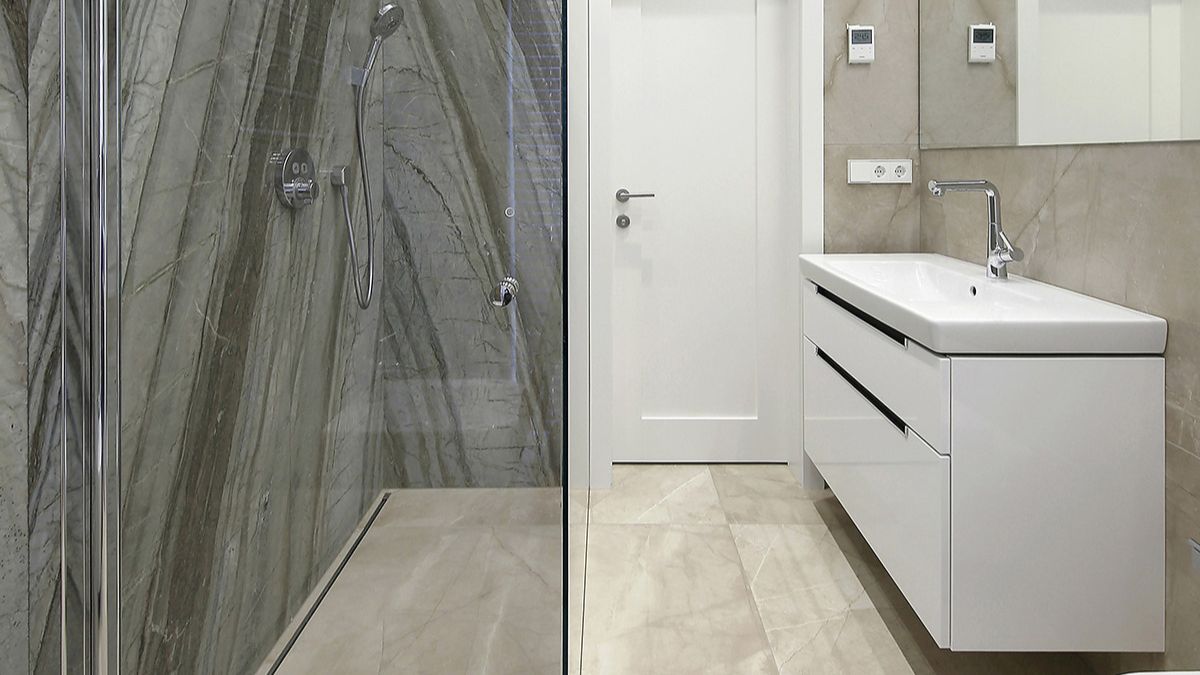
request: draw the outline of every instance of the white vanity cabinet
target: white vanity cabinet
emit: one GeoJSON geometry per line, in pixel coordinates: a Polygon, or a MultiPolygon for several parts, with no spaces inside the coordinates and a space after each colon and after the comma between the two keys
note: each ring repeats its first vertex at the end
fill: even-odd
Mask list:
{"type": "Polygon", "coordinates": [[[844,285],[834,290],[807,275],[803,283],[804,451],[863,534],[938,645],[958,651],[1159,651],[1164,648],[1165,547],[1164,468],[1164,361],[1158,355],[1063,353],[938,353],[909,338],[903,321],[886,321],[850,299],[844,285]]]}

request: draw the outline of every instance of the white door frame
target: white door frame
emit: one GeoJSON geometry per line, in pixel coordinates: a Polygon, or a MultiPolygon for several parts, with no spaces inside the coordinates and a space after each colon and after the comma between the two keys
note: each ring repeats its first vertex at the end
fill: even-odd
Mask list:
{"type": "MultiPolygon", "coordinates": [[[[592,136],[605,130],[596,126],[609,123],[604,116],[591,117],[590,110],[608,100],[610,84],[592,73],[591,63],[607,63],[611,1],[567,0],[567,284],[568,290],[567,347],[567,420],[568,484],[572,487],[610,487],[612,474],[613,410],[611,316],[611,264],[611,245],[612,227],[606,227],[609,213],[608,185],[592,185],[591,166],[609,162],[606,148],[590,143],[592,136]],[[593,202],[605,207],[591,228],[593,202]],[[593,192],[604,193],[593,199],[593,192]]],[[[801,207],[799,218],[801,254],[823,251],[823,78],[823,2],[787,0],[798,38],[800,94],[797,110],[801,207]]],[[[797,337],[795,349],[795,387],[801,389],[799,303],[785,319],[797,337]]],[[[794,451],[788,461],[799,476],[802,459],[800,421],[802,413],[797,409],[794,437],[785,441],[794,451]]],[[[799,268],[796,264],[796,294],[799,298],[799,268]]]]}

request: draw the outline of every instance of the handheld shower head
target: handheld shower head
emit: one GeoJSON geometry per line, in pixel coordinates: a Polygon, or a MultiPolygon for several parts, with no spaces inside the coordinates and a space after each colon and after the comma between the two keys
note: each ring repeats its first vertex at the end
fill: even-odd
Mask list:
{"type": "Polygon", "coordinates": [[[365,101],[370,77],[384,40],[394,34],[403,22],[403,10],[395,4],[384,3],[370,24],[371,46],[361,71],[354,73],[351,83],[354,89],[355,134],[357,142],[360,173],[367,223],[367,271],[364,285],[359,270],[358,252],[354,237],[354,226],[350,208],[345,173],[347,167],[338,167],[332,178],[333,184],[340,194],[347,231],[349,251],[353,273],[355,292],[359,306],[366,310],[371,301],[374,275],[374,219],[372,211],[371,183],[366,159],[367,149],[363,130],[365,101]]]}
{"type": "Polygon", "coordinates": [[[387,3],[380,8],[377,15],[373,20],[370,27],[370,31],[373,38],[377,40],[381,40],[391,36],[400,26],[403,21],[403,11],[397,4],[387,3]]]}
{"type": "Polygon", "coordinates": [[[367,57],[362,68],[363,74],[359,87],[360,91],[364,90],[384,40],[394,34],[403,22],[403,10],[397,5],[389,3],[383,5],[378,11],[370,26],[370,30],[373,40],[367,57]]]}

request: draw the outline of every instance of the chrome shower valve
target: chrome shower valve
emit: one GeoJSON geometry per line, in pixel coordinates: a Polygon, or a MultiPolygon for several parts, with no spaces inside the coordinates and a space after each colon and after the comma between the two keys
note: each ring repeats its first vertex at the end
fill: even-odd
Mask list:
{"type": "Polygon", "coordinates": [[[290,209],[299,209],[311,205],[320,196],[320,188],[316,178],[316,165],[308,151],[302,148],[294,148],[272,154],[270,162],[274,167],[274,188],[277,197],[282,204],[290,209]]]}

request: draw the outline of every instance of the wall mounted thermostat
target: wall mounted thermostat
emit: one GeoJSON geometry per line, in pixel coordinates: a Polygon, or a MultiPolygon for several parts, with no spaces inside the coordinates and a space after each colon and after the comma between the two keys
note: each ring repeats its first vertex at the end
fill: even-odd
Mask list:
{"type": "Polygon", "coordinates": [[[847,25],[848,47],[848,64],[859,64],[872,63],[875,58],[875,27],[867,25],[847,25]]]}
{"type": "Polygon", "coordinates": [[[969,63],[989,63],[996,61],[996,26],[992,24],[974,24],[969,27],[969,63]]]}

